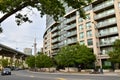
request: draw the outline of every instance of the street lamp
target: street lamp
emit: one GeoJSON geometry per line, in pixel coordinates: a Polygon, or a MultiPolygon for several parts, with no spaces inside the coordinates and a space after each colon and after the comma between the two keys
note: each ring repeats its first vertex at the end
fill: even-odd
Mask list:
{"type": "Polygon", "coordinates": [[[36,42],[36,37],[34,40],[34,50],[35,62],[35,72],[36,70],[36,57],[37,55],[36,56],[37,52],[36,54],[37,48],[36,47],[37,43],[36,42]]]}
{"type": "Polygon", "coordinates": [[[99,69],[101,74],[103,74],[102,62],[100,52],[99,54],[99,61],[100,69],[99,69]]]}
{"type": "MultiPolygon", "coordinates": [[[[100,65],[99,71],[102,75],[103,74],[102,63],[100,51],[97,56],[98,56],[99,62],[99,67],[100,65]]],[[[95,28],[97,28],[97,25],[93,22],[91,23],[93,23],[95,28]]]]}

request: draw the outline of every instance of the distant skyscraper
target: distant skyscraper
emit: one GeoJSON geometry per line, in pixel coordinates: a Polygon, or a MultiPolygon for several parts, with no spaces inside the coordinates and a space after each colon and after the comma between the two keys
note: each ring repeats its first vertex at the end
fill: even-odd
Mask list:
{"type": "Polygon", "coordinates": [[[32,49],[30,48],[25,48],[24,51],[25,54],[32,55],[32,49]]]}

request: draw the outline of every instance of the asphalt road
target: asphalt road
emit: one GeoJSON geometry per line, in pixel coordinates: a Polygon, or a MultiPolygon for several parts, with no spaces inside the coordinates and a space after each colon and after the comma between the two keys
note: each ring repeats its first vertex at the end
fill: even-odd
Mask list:
{"type": "Polygon", "coordinates": [[[14,71],[13,70],[12,75],[1,76],[0,74],[0,80],[120,80],[120,76],[118,75],[116,75],[112,74],[114,75],[110,74],[112,75],[97,74],[78,74],[64,73],[53,73],[39,72],[34,72],[21,70],[19,71],[14,71]]]}

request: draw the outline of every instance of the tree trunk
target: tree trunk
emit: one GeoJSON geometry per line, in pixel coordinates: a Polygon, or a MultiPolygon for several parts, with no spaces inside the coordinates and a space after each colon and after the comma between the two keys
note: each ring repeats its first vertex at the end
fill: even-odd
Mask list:
{"type": "Polygon", "coordinates": [[[68,73],[69,71],[69,66],[68,68],[68,73]]]}
{"type": "Polygon", "coordinates": [[[119,69],[119,63],[115,63],[115,69],[119,69]]]}

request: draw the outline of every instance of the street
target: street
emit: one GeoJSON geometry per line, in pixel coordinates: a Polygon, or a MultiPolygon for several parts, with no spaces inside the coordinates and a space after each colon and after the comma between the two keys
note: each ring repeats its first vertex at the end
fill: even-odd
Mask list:
{"type": "Polygon", "coordinates": [[[0,80],[120,80],[120,76],[118,75],[114,75],[110,74],[112,75],[97,74],[86,74],[74,73],[76,74],[72,73],[55,73],[41,72],[33,72],[25,70],[22,70],[18,71],[12,71],[12,75],[8,75],[2,76],[0,74],[0,80]]]}

